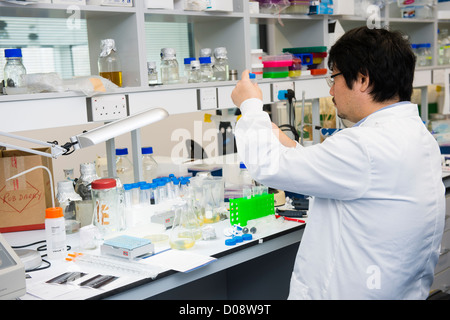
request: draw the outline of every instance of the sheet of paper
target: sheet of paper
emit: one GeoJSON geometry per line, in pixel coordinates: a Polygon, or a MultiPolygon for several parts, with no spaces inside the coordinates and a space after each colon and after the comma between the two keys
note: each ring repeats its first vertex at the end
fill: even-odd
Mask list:
{"type": "Polygon", "coordinates": [[[175,250],[170,249],[154,255],[148,258],[140,261],[142,263],[157,264],[169,269],[182,272],[188,272],[201,267],[210,263],[216,260],[216,258],[214,258],[185,251],[175,250]]]}

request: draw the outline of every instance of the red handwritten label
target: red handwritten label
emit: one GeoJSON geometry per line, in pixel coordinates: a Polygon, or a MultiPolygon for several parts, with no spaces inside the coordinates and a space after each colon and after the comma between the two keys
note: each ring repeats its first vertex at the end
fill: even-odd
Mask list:
{"type": "Polygon", "coordinates": [[[42,197],[42,193],[38,189],[32,185],[27,181],[27,188],[23,190],[18,191],[15,188],[13,192],[6,189],[6,186],[0,189],[0,203],[1,203],[7,206],[17,213],[23,213],[27,208],[32,207],[35,203],[40,201],[42,197]]]}
{"type": "Polygon", "coordinates": [[[17,159],[14,155],[13,157],[10,157],[11,161],[11,167],[18,169],[17,168],[17,159]]]}

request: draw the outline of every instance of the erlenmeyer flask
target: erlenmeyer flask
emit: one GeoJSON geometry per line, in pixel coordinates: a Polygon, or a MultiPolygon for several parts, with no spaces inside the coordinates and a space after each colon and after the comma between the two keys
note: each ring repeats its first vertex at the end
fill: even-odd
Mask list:
{"type": "Polygon", "coordinates": [[[201,235],[201,231],[198,224],[197,218],[194,213],[191,207],[187,203],[186,201],[181,201],[180,203],[173,206],[173,209],[175,214],[169,242],[172,249],[183,250],[188,249],[194,246],[196,239],[200,239],[201,235]]]}

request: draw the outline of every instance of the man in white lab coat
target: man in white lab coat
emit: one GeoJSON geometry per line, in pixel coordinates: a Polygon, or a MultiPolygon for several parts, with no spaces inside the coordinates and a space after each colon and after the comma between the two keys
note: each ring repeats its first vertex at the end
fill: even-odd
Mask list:
{"type": "Polygon", "coordinates": [[[339,117],[354,122],[355,126],[343,130],[314,146],[304,147],[284,135],[271,121],[267,113],[262,110],[262,93],[258,86],[249,80],[248,71],[244,71],[232,94],[233,101],[240,108],[242,115],[236,126],[236,140],[238,152],[254,179],[267,186],[311,196],[308,222],[300,245],[291,279],[289,299],[424,299],[428,296],[438,258],[444,223],[445,209],[445,196],[438,145],[419,117],[417,105],[410,103],[415,64],[415,57],[408,43],[399,33],[363,27],[352,30],[343,35],[330,50],[329,67],[331,74],[327,79],[339,117]]]}

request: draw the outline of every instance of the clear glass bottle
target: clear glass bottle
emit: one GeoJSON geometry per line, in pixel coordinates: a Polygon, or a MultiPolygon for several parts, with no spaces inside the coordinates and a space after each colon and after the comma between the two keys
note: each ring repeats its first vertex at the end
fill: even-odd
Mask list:
{"type": "Polygon", "coordinates": [[[131,161],[128,157],[128,148],[119,148],[117,149],[116,150],[116,168],[117,176],[123,184],[129,183],[133,183],[134,181],[134,174],[133,165],[131,161]]]}
{"type": "Polygon", "coordinates": [[[125,230],[127,225],[126,226],[125,205],[125,191],[124,186],[120,179],[117,177],[112,178],[116,181],[117,202],[117,211],[119,223],[119,230],[125,230]]]}
{"type": "Polygon", "coordinates": [[[421,62],[419,54],[419,49],[420,45],[418,44],[411,44],[411,48],[416,57],[416,67],[420,66],[421,62]]]}
{"type": "Polygon", "coordinates": [[[93,210],[94,206],[93,205],[91,189],[91,183],[99,178],[96,172],[95,163],[81,163],[80,166],[80,178],[77,179],[75,185],[75,192],[80,195],[82,200],[76,202],[76,206],[77,220],[80,221],[81,227],[83,227],[92,224],[93,210]]]}
{"type": "Polygon", "coordinates": [[[214,65],[214,58],[213,53],[211,48],[202,48],[199,53],[199,57],[210,57],[211,59],[211,64],[214,65]]]}
{"type": "Polygon", "coordinates": [[[438,36],[437,40],[438,52],[438,63],[439,65],[443,65],[446,63],[444,62],[445,56],[445,41],[448,35],[448,29],[438,29],[438,36]]]}
{"type": "Polygon", "coordinates": [[[142,155],[143,177],[145,181],[149,183],[153,181],[157,176],[158,163],[156,161],[152,156],[153,152],[153,148],[151,147],[144,147],[140,150],[142,151],[142,155]]]}
{"type": "Polygon", "coordinates": [[[77,220],[76,206],[76,202],[82,200],[81,196],[75,192],[73,182],[69,180],[58,181],[57,188],[57,193],[56,197],[59,204],[63,211],[65,222],[65,229],[67,234],[70,234],[78,232],[81,224],[79,220],[77,220]]]}
{"type": "Polygon", "coordinates": [[[211,63],[211,58],[209,57],[201,57],[199,58],[200,64],[201,82],[209,82],[213,81],[213,71],[211,63]]]}
{"type": "Polygon", "coordinates": [[[176,53],[175,49],[171,48],[162,48],[161,51],[161,64],[160,68],[161,76],[161,80],[162,84],[173,84],[178,83],[180,79],[179,76],[179,67],[178,62],[176,58],[176,53]]]}
{"type": "Polygon", "coordinates": [[[119,56],[116,51],[115,39],[105,39],[101,41],[101,52],[98,59],[98,68],[100,76],[109,80],[118,86],[122,88],[122,69],[121,62],[119,56]]]}
{"type": "Polygon", "coordinates": [[[253,188],[255,185],[255,183],[248,171],[244,163],[240,162],[240,167],[239,180],[242,191],[242,197],[247,198],[251,198],[253,194],[253,188]]]}
{"type": "Polygon", "coordinates": [[[4,72],[5,94],[26,93],[26,89],[24,86],[23,78],[22,76],[26,74],[26,69],[22,62],[22,52],[20,48],[18,49],[5,49],[5,53],[6,63],[4,68],[4,72]]]}
{"type": "Polygon", "coordinates": [[[439,48],[439,64],[441,65],[445,65],[450,64],[450,36],[448,32],[448,29],[442,29],[439,34],[438,44],[439,48]]]}
{"type": "Polygon", "coordinates": [[[117,184],[116,179],[106,178],[99,179],[92,182],[92,192],[94,204],[94,224],[98,229],[103,238],[109,235],[117,232],[121,230],[121,218],[118,210],[119,202],[117,190],[117,184]]]}
{"type": "Polygon", "coordinates": [[[147,63],[148,75],[148,83],[150,86],[158,84],[158,73],[156,67],[156,62],[152,61],[147,63]]]}
{"type": "Polygon", "coordinates": [[[200,62],[197,60],[193,60],[195,61],[192,61],[190,66],[191,68],[188,81],[190,83],[198,83],[201,81],[200,62]]]}
{"type": "Polygon", "coordinates": [[[218,47],[220,48],[216,48],[214,52],[215,60],[213,67],[214,77],[216,81],[227,81],[229,77],[229,65],[227,55],[227,51],[225,47],[218,47]]]}
{"type": "Polygon", "coordinates": [[[432,66],[433,61],[432,60],[431,43],[424,43],[422,46],[423,53],[424,57],[424,62],[425,66],[432,66]]]}

